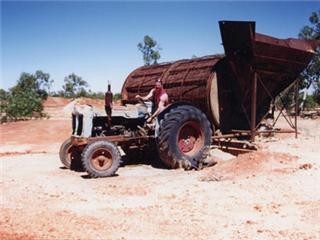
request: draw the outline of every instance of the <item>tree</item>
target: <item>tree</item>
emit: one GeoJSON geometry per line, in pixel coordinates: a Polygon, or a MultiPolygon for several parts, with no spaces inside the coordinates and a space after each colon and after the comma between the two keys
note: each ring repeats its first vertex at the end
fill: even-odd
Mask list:
{"type": "Polygon", "coordinates": [[[5,89],[0,89],[0,110],[1,120],[2,118],[2,114],[7,112],[8,103],[9,93],[4,90],[5,89]]]}
{"type": "Polygon", "coordinates": [[[50,75],[47,73],[41,72],[43,71],[38,70],[37,72],[36,70],[35,76],[37,80],[38,88],[43,90],[47,92],[47,94],[50,94],[50,89],[54,81],[53,79],[50,79],[50,75]]]}
{"type": "Polygon", "coordinates": [[[113,96],[113,100],[116,101],[121,100],[121,93],[115,93],[113,96]]]}
{"type": "Polygon", "coordinates": [[[63,89],[65,92],[65,96],[70,97],[75,97],[86,96],[87,94],[86,88],[89,86],[88,83],[79,76],[77,76],[77,75],[73,73],[65,77],[64,82],[66,83],[63,85],[63,89]]]}
{"type": "Polygon", "coordinates": [[[53,82],[54,81],[50,79],[50,75],[40,70],[39,70],[34,74],[27,73],[25,72],[21,73],[20,77],[16,85],[12,88],[11,89],[12,94],[14,95],[22,91],[27,91],[25,92],[31,91],[35,91],[41,98],[42,99],[46,99],[48,95],[47,89],[49,89],[53,82]]]}
{"type": "Polygon", "coordinates": [[[304,107],[306,109],[312,109],[316,107],[316,104],[315,99],[313,95],[307,95],[305,100],[304,107]]]}
{"type": "Polygon", "coordinates": [[[9,118],[17,120],[21,118],[37,116],[42,116],[42,112],[43,108],[42,101],[47,98],[48,95],[47,88],[48,90],[53,82],[54,81],[50,79],[50,75],[39,70],[34,74],[27,73],[25,72],[21,73],[16,85],[10,89],[9,93],[4,92],[6,91],[1,91],[1,111],[4,110],[6,118],[9,118]]]}
{"type": "Polygon", "coordinates": [[[316,102],[316,103],[320,105],[320,81],[318,81],[314,86],[315,90],[313,94],[313,97],[316,102]]]}
{"type": "Polygon", "coordinates": [[[160,58],[160,51],[161,49],[156,41],[151,37],[147,35],[143,37],[145,38],[144,39],[143,42],[139,43],[137,46],[140,52],[141,51],[143,55],[143,60],[145,64],[146,65],[157,64],[157,62],[160,58]]]}
{"type": "MultiPolygon", "coordinates": [[[[306,69],[302,73],[300,77],[301,87],[304,88],[309,88],[311,84],[312,85],[316,88],[320,84],[316,84],[320,81],[320,47],[318,47],[315,56],[306,69]]],[[[319,40],[320,42],[320,10],[317,11],[319,12],[313,12],[309,18],[310,26],[304,26],[300,32],[299,34],[299,38],[303,39],[314,40],[319,40]]]]}
{"type": "Polygon", "coordinates": [[[31,117],[35,115],[41,116],[42,111],[43,109],[42,100],[39,94],[38,94],[33,90],[27,92],[25,91],[20,91],[10,95],[9,97],[7,109],[7,115],[11,118],[15,119],[15,120],[26,117],[31,117]]]}

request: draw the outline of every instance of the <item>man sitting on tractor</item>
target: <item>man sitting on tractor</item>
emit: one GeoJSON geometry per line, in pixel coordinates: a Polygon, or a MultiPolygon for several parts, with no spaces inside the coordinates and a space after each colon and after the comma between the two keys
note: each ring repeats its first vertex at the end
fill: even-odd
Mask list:
{"type": "MultiPolygon", "coordinates": [[[[158,79],[155,84],[155,87],[149,91],[148,95],[147,95],[143,97],[139,95],[136,96],[137,99],[145,101],[151,99],[152,101],[152,107],[151,116],[147,119],[147,123],[151,123],[167,106],[169,103],[169,99],[168,95],[163,87],[161,80],[162,79],[158,79]]],[[[158,137],[159,133],[159,122],[157,119],[155,126],[155,136],[158,137]]]]}
{"type": "Polygon", "coordinates": [[[151,116],[147,119],[147,123],[151,123],[153,119],[157,117],[166,107],[169,103],[169,99],[168,95],[163,87],[162,83],[160,79],[158,79],[155,84],[155,86],[147,95],[143,97],[139,95],[136,96],[137,99],[141,100],[146,101],[151,99],[153,104],[152,109],[151,116]]]}

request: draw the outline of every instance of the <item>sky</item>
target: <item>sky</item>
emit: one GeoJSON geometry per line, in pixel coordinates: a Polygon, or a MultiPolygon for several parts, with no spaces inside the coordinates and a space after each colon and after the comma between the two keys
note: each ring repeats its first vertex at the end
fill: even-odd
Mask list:
{"type": "Polygon", "coordinates": [[[145,34],[153,37],[159,44],[161,48],[161,58],[159,62],[165,62],[188,58],[195,55],[199,57],[224,52],[221,43],[218,21],[223,20],[255,21],[257,32],[280,38],[296,38],[303,26],[309,24],[308,19],[312,12],[320,9],[320,1],[264,1],[207,1],[203,2],[189,1],[185,2],[181,1],[172,2],[144,1],[140,2],[132,1],[115,2],[103,1],[19,1],[1,1],[1,51],[0,88],[7,90],[15,85],[22,72],[34,73],[37,69],[47,72],[54,81],[52,89],[56,91],[61,90],[64,83],[64,78],[71,73],[77,74],[89,83],[89,88],[93,91],[106,91],[108,80],[112,85],[112,89],[115,93],[120,92],[123,83],[128,75],[135,69],[143,64],[142,55],[138,50],[137,44],[142,41],[145,34]]]}

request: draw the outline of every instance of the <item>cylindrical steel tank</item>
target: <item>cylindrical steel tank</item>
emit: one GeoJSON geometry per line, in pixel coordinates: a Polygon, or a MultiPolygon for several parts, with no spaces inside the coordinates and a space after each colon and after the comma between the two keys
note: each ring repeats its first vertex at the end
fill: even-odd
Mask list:
{"type": "Polygon", "coordinates": [[[220,55],[214,55],[201,58],[197,58],[149,66],[143,66],[133,71],[126,79],[122,89],[122,101],[125,103],[132,103],[136,102],[135,96],[138,94],[143,96],[148,94],[150,90],[154,87],[156,80],[160,78],[166,91],[168,94],[170,102],[182,101],[191,103],[203,111],[215,126],[219,127],[220,122],[217,80],[217,75],[214,70],[214,66],[224,57],[220,55]]]}

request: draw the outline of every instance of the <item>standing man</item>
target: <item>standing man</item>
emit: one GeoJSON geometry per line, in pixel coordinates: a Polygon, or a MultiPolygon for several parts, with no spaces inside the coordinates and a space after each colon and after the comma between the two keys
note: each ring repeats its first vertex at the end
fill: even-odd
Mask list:
{"type": "Polygon", "coordinates": [[[111,122],[112,108],[113,93],[111,91],[111,86],[108,82],[108,90],[105,94],[105,109],[108,121],[109,128],[111,126],[111,122]]]}
{"type": "Polygon", "coordinates": [[[148,123],[152,122],[152,120],[158,116],[166,107],[169,103],[169,99],[167,94],[163,87],[162,83],[160,79],[158,79],[155,84],[155,86],[147,95],[143,97],[139,95],[136,96],[137,99],[145,101],[151,99],[153,104],[152,110],[152,114],[147,120],[148,123]]]}

